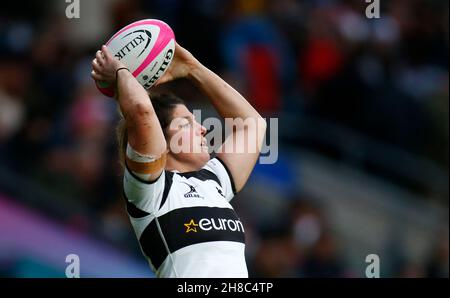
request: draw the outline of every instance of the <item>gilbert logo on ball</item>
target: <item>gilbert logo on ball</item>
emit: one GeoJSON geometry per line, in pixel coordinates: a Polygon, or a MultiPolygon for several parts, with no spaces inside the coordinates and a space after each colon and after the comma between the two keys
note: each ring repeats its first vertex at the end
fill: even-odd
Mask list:
{"type": "MultiPolygon", "coordinates": [[[[174,55],[175,47],[175,39],[173,31],[165,22],[154,19],[145,19],[130,24],[117,32],[106,44],[106,45],[113,55],[127,66],[133,75],[145,89],[149,88],[164,74],[171,62],[174,55]]],[[[114,88],[103,82],[96,82],[98,89],[107,96],[114,97],[114,88]]]]}

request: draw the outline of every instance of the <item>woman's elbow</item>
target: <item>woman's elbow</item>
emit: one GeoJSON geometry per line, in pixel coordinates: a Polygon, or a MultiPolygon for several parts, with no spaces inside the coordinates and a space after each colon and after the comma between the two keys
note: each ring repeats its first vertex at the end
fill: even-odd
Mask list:
{"type": "Polygon", "coordinates": [[[133,108],[133,109],[132,113],[134,117],[141,119],[145,119],[147,120],[152,117],[156,117],[156,114],[152,106],[151,107],[151,103],[136,103],[133,108]]]}

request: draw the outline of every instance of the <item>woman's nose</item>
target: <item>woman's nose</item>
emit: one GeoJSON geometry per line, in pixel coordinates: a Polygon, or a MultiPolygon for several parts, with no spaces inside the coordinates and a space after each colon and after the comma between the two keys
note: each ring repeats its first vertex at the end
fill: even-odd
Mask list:
{"type": "Polygon", "coordinates": [[[207,130],[205,127],[200,124],[198,124],[200,127],[200,134],[203,136],[206,134],[207,130]]]}

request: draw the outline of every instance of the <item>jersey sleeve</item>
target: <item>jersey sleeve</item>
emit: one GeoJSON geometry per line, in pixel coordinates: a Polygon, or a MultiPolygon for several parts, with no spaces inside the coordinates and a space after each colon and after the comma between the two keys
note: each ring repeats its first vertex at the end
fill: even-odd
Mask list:
{"type": "Polygon", "coordinates": [[[230,202],[236,194],[236,190],[233,178],[229,170],[222,160],[217,157],[214,157],[208,161],[204,168],[214,173],[218,178],[221,184],[224,194],[225,198],[230,202]]]}
{"type": "Polygon", "coordinates": [[[155,180],[151,182],[142,179],[126,167],[124,172],[123,185],[125,197],[128,200],[127,205],[130,203],[140,210],[149,213],[153,213],[159,209],[159,205],[162,199],[163,194],[165,185],[165,180],[166,172],[162,171],[161,175],[155,180]]]}

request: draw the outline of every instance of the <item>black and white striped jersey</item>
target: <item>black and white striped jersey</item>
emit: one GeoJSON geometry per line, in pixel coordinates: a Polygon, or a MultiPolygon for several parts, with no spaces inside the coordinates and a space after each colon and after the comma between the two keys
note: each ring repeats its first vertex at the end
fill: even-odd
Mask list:
{"type": "Polygon", "coordinates": [[[124,193],[127,204],[127,210],[142,251],[156,275],[160,277],[248,277],[244,253],[245,245],[244,226],[229,203],[235,194],[234,182],[225,164],[219,158],[212,158],[200,171],[181,173],[177,172],[163,171],[159,178],[151,183],[144,181],[129,170],[125,168],[124,181],[124,193]]]}

